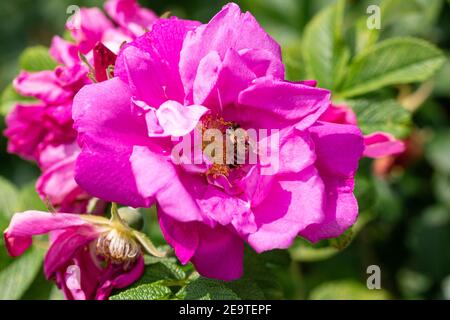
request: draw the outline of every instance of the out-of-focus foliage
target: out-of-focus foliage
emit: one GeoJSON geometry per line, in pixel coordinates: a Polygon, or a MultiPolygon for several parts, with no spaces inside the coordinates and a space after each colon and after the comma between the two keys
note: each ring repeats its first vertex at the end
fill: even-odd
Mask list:
{"type": "MultiPolygon", "coordinates": [[[[450,0],[373,0],[369,1],[303,0],[236,0],[242,8],[251,11],[270,34],[281,43],[289,80],[315,78],[321,86],[332,89],[334,102],[347,102],[356,112],[362,130],[366,133],[381,129],[407,141],[409,152],[400,158],[375,161],[365,159],[361,162],[355,190],[360,204],[360,216],[356,225],[339,238],[314,244],[299,239],[289,251],[274,251],[259,256],[246,249],[245,274],[241,280],[229,283],[200,278],[190,265],[180,266],[173,258],[161,259],[147,258],[145,276],[131,287],[114,293],[111,299],[284,299],[450,299],[450,142],[450,0]],[[381,268],[381,290],[368,290],[366,284],[367,268],[374,264],[381,268]],[[380,4],[382,30],[367,29],[368,5],[380,4]]],[[[9,83],[21,68],[31,70],[51,67],[52,62],[40,46],[49,46],[52,35],[63,33],[68,5],[101,6],[102,0],[17,0],[0,2],[0,90],[4,92],[0,101],[2,119],[14,103],[24,98],[15,93],[9,83]]],[[[18,259],[8,257],[0,238],[0,298],[60,299],[61,295],[50,282],[45,281],[41,266],[46,241],[38,238],[30,251],[18,259]]],[[[6,141],[1,137],[0,196],[0,231],[6,228],[12,213],[29,209],[47,210],[34,191],[34,182],[38,173],[34,166],[6,153],[6,141]]],[[[175,15],[205,22],[228,1],[194,0],[140,0],[142,4],[161,14],[169,10],[175,15]]],[[[165,244],[155,220],[154,210],[145,209],[143,228],[159,246],[165,244]]],[[[3,118],[0,127],[4,129],[3,118]]]]}

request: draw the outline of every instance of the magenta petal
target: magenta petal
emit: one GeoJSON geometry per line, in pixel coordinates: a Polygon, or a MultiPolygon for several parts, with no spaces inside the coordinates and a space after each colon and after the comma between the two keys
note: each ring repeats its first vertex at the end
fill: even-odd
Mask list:
{"type": "Polygon", "coordinates": [[[43,138],[46,134],[46,129],[40,125],[47,110],[45,105],[38,104],[36,105],[16,105],[11,112],[7,115],[6,120],[7,129],[3,132],[8,139],[8,152],[17,154],[26,159],[31,160],[37,160],[41,148],[43,143],[43,138]]]}
{"type": "Polygon", "coordinates": [[[8,251],[11,256],[19,256],[32,244],[32,236],[36,235],[45,234],[54,230],[66,229],[71,227],[90,226],[90,224],[88,223],[79,216],[74,214],[68,214],[62,213],[54,214],[46,212],[34,211],[28,211],[21,213],[16,213],[12,218],[9,226],[4,233],[5,245],[8,251]]]}
{"type": "Polygon", "coordinates": [[[135,146],[130,159],[134,175],[136,178],[137,188],[143,198],[150,199],[156,198],[159,205],[163,208],[165,213],[173,218],[183,222],[190,221],[202,220],[201,212],[191,193],[198,187],[195,179],[193,178],[185,184],[182,181],[183,178],[171,162],[170,157],[158,153],[146,147],[135,146]]]}
{"type": "Polygon", "coordinates": [[[133,144],[146,145],[147,141],[147,130],[144,119],[132,113],[130,93],[127,86],[118,78],[85,87],[77,94],[74,100],[73,111],[75,126],[79,134],[79,141],[82,147],[82,152],[76,161],[75,179],[80,186],[90,194],[106,201],[112,201],[136,207],[150,205],[150,200],[143,198],[137,190],[136,184],[129,159],[132,153],[133,144]]]}
{"type": "Polygon", "coordinates": [[[194,223],[185,223],[179,222],[164,213],[160,207],[158,207],[158,215],[160,227],[165,239],[174,249],[176,255],[182,264],[188,263],[194,254],[197,248],[198,244],[198,233],[194,223]]]}
{"type": "Polygon", "coordinates": [[[202,59],[199,64],[197,72],[196,77],[193,83],[193,97],[192,102],[198,104],[203,104],[208,97],[212,92],[216,86],[221,68],[222,63],[221,59],[219,55],[216,51],[212,51],[202,59]]]}
{"type": "Polygon", "coordinates": [[[379,158],[387,156],[401,153],[405,151],[405,144],[401,141],[397,140],[394,136],[383,132],[375,132],[375,133],[368,135],[364,137],[364,142],[365,146],[364,155],[366,157],[375,158],[379,158]]]}
{"type": "Polygon", "coordinates": [[[242,276],[243,270],[244,242],[236,235],[224,227],[218,225],[214,228],[210,228],[204,225],[198,225],[199,239],[198,247],[192,260],[198,272],[205,277],[228,281],[236,280],[242,276]]]}
{"type": "Polygon", "coordinates": [[[52,40],[50,51],[51,56],[59,63],[69,67],[74,65],[80,61],[78,54],[78,49],[75,44],[65,40],[59,36],[55,36],[52,40]]]}
{"type": "Polygon", "coordinates": [[[257,252],[261,252],[278,248],[284,249],[289,247],[299,232],[303,230],[312,224],[320,222],[324,219],[323,211],[325,188],[323,183],[317,171],[314,167],[310,167],[302,172],[294,175],[287,175],[283,177],[281,181],[273,185],[269,196],[261,203],[257,207],[252,209],[258,226],[258,230],[248,236],[248,242],[257,252]]]}
{"type": "Polygon", "coordinates": [[[124,288],[131,285],[141,277],[144,271],[145,266],[143,257],[141,256],[130,270],[126,271],[121,270],[117,275],[113,275],[111,279],[107,279],[101,286],[97,291],[95,295],[95,300],[107,300],[111,293],[114,288],[124,288]]]}
{"type": "Polygon", "coordinates": [[[271,174],[297,173],[312,165],[316,161],[315,147],[309,133],[300,131],[293,127],[289,127],[273,133],[267,137],[259,141],[259,157],[260,165],[266,170],[262,172],[266,175],[271,174]],[[276,143],[271,143],[276,140],[276,143]]]}
{"type": "Polygon", "coordinates": [[[235,3],[230,3],[223,8],[209,23],[189,33],[186,37],[181,54],[180,65],[181,75],[188,99],[192,96],[193,85],[197,72],[197,68],[201,60],[211,51],[217,51],[222,59],[225,57],[227,50],[231,48],[238,52],[242,49],[260,49],[269,51],[275,57],[281,61],[281,50],[279,46],[260,26],[254,17],[249,13],[242,14],[239,7],[235,3]]]}
{"type": "Polygon", "coordinates": [[[231,223],[235,220],[240,221],[250,210],[250,203],[237,197],[231,197],[227,194],[223,192],[215,186],[209,185],[206,190],[203,196],[199,199],[197,201],[201,207],[202,211],[211,219],[225,226],[231,223]]]}
{"type": "Polygon", "coordinates": [[[247,67],[245,62],[234,49],[231,48],[226,51],[223,62],[220,62],[220,58],[217,52],[213,51],[209,53],[206,57],[201,60],[196,77],[194,81],[194,103],[219,107],[217,111],[220,113],[222,108],[230,104],[236,103],[240,92],[249,86],[249,85],[256,77],[253,71],[247,67]]]}
{"type": "Polygon", "coordinates": [[[77,152],[64,159],[57,161],[43,170],[43,174],[39,178],[36,184],[36,189],[42,200],[49,200],[53,206],[60,206],[67,203],[75,202],[78,198],[82,197],[87,200],[89,197],[78,185],[75,181],[74,177],[75,169],[75,162],[79,152],[77,152]]]}
{"type": "Polygon", "coordinates": [[[74,121],[74,127],[78,132],[81,145],[83,146],[85,136],[96,142],[103,142],[106,144],[111,144],[111,148],[120,144],[130,146],[134,144],[146,144],[147,129],[144,120],[133,113],[131,106],[131,94],[127,85],[117,78],[113,79],[99,83],[85,86],[78,93],[74,99],[72,112],[74,121]]]}
{"type": "Polygon", "coordinates": [[[67,29],[70,30],[73,37],[79,46],[80,51],[85,54],[92,50],[96,43],[102,40],[103,33],[107,30],[113,28],[112,24],[99,8],[83,8],[70,19],[66,25],[67,29]]]}
{"type": "Polygon", "coordinates": [[[159,18],[150,10],[140,7],[136,0],[108,0],[104,6],[106,11],[111,18],[119,25],[123,28],[130,31],[134,34],[138,36],[144,33],[146,29],[150,29],[153,22],[159,18]]]}
{"type": "Polygon", "coordinates": [[[253,85],[239,94],[239,106],[229,112],[236,114],[237,121],[248,123],[250,127],[264,128],[268,129],[273,128],[280,128],[290,125],[295,125],[298,129],[302,130],[312,125],[326,109],[330,103],[330,95],[329,91],[284,81],[280,81],[269,78],[260,78],[255,81],[253,85]]]}
{"type": "Polygon", "coordinates": [[[94,141],[90,141],[85,145],[88,145],[79,156],[76,163],[75,174],[75,180],[86,192],[105,201],[113,202],[117,202],[121,204],[136,207],[148,207],[153,203],[153,199],[147,198],[143,198],[138,191],[130,162],[130,157],[132,153],[132,147],[98,143],[94,141]]]}
{"type": "Polygon", "coordinates": [[[296,83],[301,84],[312,87],[316,87],[317,85],[317,81],[315,80],[302,80],[304,81],[300,81],[296,83]]]}
{"type": "Polygon", "coordinates": [[[55,237],[46,255],[44,263],[44,270],[47,278],[50,279],[58,269],[64,266],[67,262],[73,258],[77,250],[82,249],[86,245],[98,237],[98,233],[91,225],[86,227],[82,227],[70,228],[55,237]]]}
{"type": "Polygon", "coordinates": [[[167,135],[175,137],[181,137],[190,133],[197,125],[202,116],[210,110],[200,105],[184,106],[177,102],[169,100],[162,104],[156,112],[159,124],[167,135]]]}
{"type": "Polygon", "coordinates": [[[345,105],[339,105],[339,106],[331,104],[329,108],[323,113],[319,120],[329,122],[340,124],[348,124],[357,125],[357,120],[356,115],[351,108],[345,105]]]}
{"type": "Polygon", "coordinates": [[[129,272],[121,274],[112,281],[112,284],[114,288],[123,288],[128,286],[139,279],[143,272],[145,267],[144,260],[143,256],[141,256],[133,267],[129,272]]]}
{"type": "MultiPolygon", "coordinates": [[[[152,59],[151,55],[133,46],[128,46],[119,54],[118,59],[117,72],[115,69],[115,74],[119,76],[121,79],[129,84],[131,90],[131,94],[138,99],[144,101],[149,105],[155,108],[159,107],[167,98],[164,90],[168,83],[166,69],[159,62],[152,59]]],[[[173,100],[179,99],[178,94],[177,97],[172,97],[173,100]]]]}
{"type": "Polygon", "coordinates": [[[63,102],[72,96],[72,92],[66,90],[58,83],[58,79],[53,71],[42,71],[34,73],[30,73],[22,71],[13,83],[15,90],[22,95],[34,97],[43,101],[46,103],[54,104],[63,102]]]}
{"type": "Polygon", "coordinates": [[[358,204],[353,192],[353,179],[345,180],[327,177],[324,177],[326,192],[325,217],[321,222],[311,225],[304,230],[299,235],[313,242],[319,241],[323,239],[338,237],[346,230],[355,223],[358,213],[358,204]]]}
{"type": "Polygon", "coordinates": [[[319,171],[327,173],[331,175],[339,175],[345,177],[352,176],[357,169],[359,160],[364,149],[363,138],[360,129],[353,125],[345,125],[322,122],[315,126],[310,128],[311,135],[315,143],[317,158],[317,166],[319,171]]]}
{"type": "Polygon", "coordinates": [[[245,49],[240,51],[239,54],[242,59],[258,78],[260,77],[271,76],[277,79],[284,80],[285,72],[283,62],[279,58],[275,56],[269,51],[255,48],[257,49],[245,49]]]}
{"type": "Polygon", "coordinates": [[[195,22],[172,18],[170,19],[161,19],[153,24],[152,30],[124,47],[118,56],[115,68],[115,74],[130,85],[133,95],[139,100],[145,101],[149,105],[156,108],[166,100],[173,100],[184,103],[184,90],[181,82],[178,65],[180,57],[180,53],[184,38],[187,32],[199,24],[195,22]]]}

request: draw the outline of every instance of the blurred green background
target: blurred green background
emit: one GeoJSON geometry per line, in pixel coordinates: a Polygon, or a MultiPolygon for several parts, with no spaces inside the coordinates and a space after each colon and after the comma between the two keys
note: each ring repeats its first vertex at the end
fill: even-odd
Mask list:
{"type": "MultiPolygon", "coordinates": [[[[437,299],[450,299],[450,84],[450,63],[447,58],[447,63],[433,80],[434,92],[413,115],[415,126],[412,142],[414,154],[406,159],[399,159],[389,175],[382,178],[371,175],[373,161],[364,160],[361,165],[361,175],[357,187],[364,205],[373,204],[362,216],[356,237],[346,249],[336,254],[328,248],[312,248],[300,240],[290,251],[292,259],[289,274],[297,278],[294,283],[281,274],[279,278],[285,298],[360,298],[437,299]],[[365,285],[367,277],[366,268],[370,265],[379,265],[382,273],[382,291],[368,291],[365,285]]],[[[66,19],[66,8],[73,4],[81,6],[101,6],[104,1],[50,0],[21,0],[9,1],[1,0],[0,5],[0,89],[4,88],[18,72],[18,56],[28,46],[40,44],[48,46],[53,35],[63,33],[66,19]]],[[[289,73],[292,79],[298,80],[302,75],[298,44],[305,26],[314,14],[334,0],[243,0],[238,2],[243,9],[250,10],[267,31],[281,43],[288,67],[299,72],[289,73]]],[[[394,22],[381,34],[383,38],[400,35],[417,36],[432,42],[445,51],[448,58],[450,51],[450,1],[440,0],[402,0],[387,13],[394,22]],[[414,1],[418,6],[407,6],[414,1]]],[[[24,199],[21,207],[30,209],[42,206],[33,191],[33,184],[39,172],[33,165],[6,153],[6,141],[2,136],[0,145],[1,207],[7,208],[11,198],[8,192],[10,186],[19,189],[19,200],[24,199]]],[[[227,1],[198,0],[160,0],[144,1],[139,2],[160,14],[170,10],[174,15],[207,22],[227,1]]],[[[28,281],[34,283],[21,298],[48,298],[51,290],[50,285],[46,284],[40,270],[36,269],[28,281]]],[[[349,1],[345,24],[349,30],[357,17],[365,16],[367,6],[380,1],[349,1]]],[[[6,255],[4,248],[0,246],[0,272],[12,262],[6,255]]],[[[7,226],[8,220],[0,217],[0,226],[2,230],[7,226]]],[[[0,127],[3,132],[4,122],[2,118],[0,127]]]]}

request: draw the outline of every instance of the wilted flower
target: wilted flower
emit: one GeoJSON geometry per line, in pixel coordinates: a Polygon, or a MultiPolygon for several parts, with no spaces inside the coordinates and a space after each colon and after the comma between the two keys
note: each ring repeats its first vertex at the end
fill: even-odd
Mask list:
{"type": "Polygon", "coordinates": [[[36,211],[29,211],[15,214],[4,234],[5,245],[10,255],[15,257],[21,255],[32,243],[32,236],[50,233],[51,245],[46,255],[44,263],[44,271],[47,278],[55,281],[58,286],[64,293],[66,298],[80,300],[89,299],[106,300],[114,288],[121,288],[129,286],[141,276],[144,269],[143,255],[144,251],[159,257],[163,256],[143,234],[130,228],[120,217],[114,204],[113,204],[111,220],[98,216],[63,213],[52,213],[36,211]]]}

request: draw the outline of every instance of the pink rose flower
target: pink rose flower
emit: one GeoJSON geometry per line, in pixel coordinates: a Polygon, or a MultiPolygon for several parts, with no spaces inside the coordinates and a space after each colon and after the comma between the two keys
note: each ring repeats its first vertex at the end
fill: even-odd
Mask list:
{"type": "MultiPolygon", "coordinates": [[[[405,145],[402,141],[398,140],[391,134],[383,132],[374,132],[374,133],[364,136],[365,149],[363,155],[370,158],[380,158],[401,153],[405,151],[405,145]]],[[[335,105],[331,104],[330,106],[321,117],[320,120],[328,122],[344,124],[350,124],[357,125],[357,118],[352,109],[345,105],[335,105]]]]}
{"type": "Polygon", "coordinates": [[[123,41],[130,41],[138,34],[137,29],[141,28],[140,34],[144,33],[144,28],[149,28],[156,18],[151,11],[139,7],[135,0],[116,1],[110,0],[104,6],[108,8],[117,8],[109,13],[111,17],[119,26],[115,26],[98,8],[83,8],[70,21],[67,26],[76,42],[72,43],[57,36],[53,38],[50,53],[59,64],[57,69],[32,73],[23,71],[13,82],[15,90],[22,95],[36,98],[39,102],[27,105],[23,104],[16,105],[6,119],[7,128],[4,133],[8,139],[8,152],[17,154],[26,159],[37,162],[43,173],[37,183],[37,189],[42,199],[49,200],[52,205],[65,212],[85,212],[89,196],[77,185],[74,179],[74,171],[75,160],[80,150],[75,142],[77,134],[73,127],[71,112],[73,98],[82,86],[91,82],[87,76],[90,69],[79,60],[78,51],[84,53],[94,66],[98,82],[107,79],[106,69],[110,65],[114,65],[116,56],[111,50],[117,52],[123,41]],[[123,21],[133,23],[134,29],[128,30],[122,25],[123,21]],[[98,41],[103,41],[109,49],[98,41]]]}
{"type": "Polygon", "coordinates": [[[330,104],[330,92],[306,84],[285,81],[280,47],[259,25],[251,14],[241,12],[236,4],[228,4],[207,25],[176,19],[161,19],[154,23],[150,32],[123,47],[118,56],[115,68],[115,78],[104,82],[85,86],[74,99],[73,115],[82,150],[76,165],[76,181],[89,193],[102,199],[136,207],[148,207],[156,201],[161,228],[166,239],[173,247],[182,263],[193,262],[200,273],[207,277],[229,280],[241,277],[244,242],[248,243],[258,252],[279,248],[287,248],[298,235],[314,241],[338,236],[355,222],[359,210],[353,193],[355,173],[364,148],[362,134],[356,125],[325,122],[318,120],[330,104]],[[262,173],[272,158],[260,158],[256,164],[221,163],[215,160],[199,164],[177,164],[172,154],[175,138],[183,137],[187,139],[206,129],[217,129],[229,140],[226,129],[231,127],[244,129],[268,129],[270,134],[258,142],[279,138],[277,149],[270,145],[266,153],[278,152],[279,164],[271,175],[262,173]]]}
{"type": "Polygon", "coordinates": [[[62,213],[54,214],[45,212],[31,211],[15,214],[12,219],[8,228],[4,233],[5,245],[10,255],[14,257],[21,255],[32,243],[32,236],[50,233],[51,245],[45,257],[44,270],[46,277],[55,281],[58,286],[64,293],[66,298],[80,300],[92,299],[101,300],[107,299],[114,288],[124,288],[136,281],[142,275],[144,268],[143,251],[145,250],[154,255],[163,256],[152,245],[144,235],[132,229],[121,220],[114,207],[111,220],[97,216],[62,213]]]}

